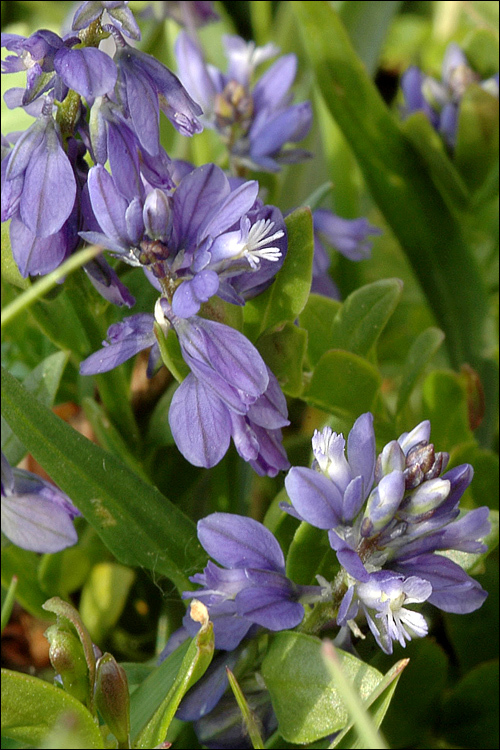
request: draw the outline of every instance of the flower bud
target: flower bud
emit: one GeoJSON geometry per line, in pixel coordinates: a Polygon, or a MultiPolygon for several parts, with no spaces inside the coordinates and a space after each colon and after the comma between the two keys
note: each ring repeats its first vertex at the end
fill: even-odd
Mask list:
{"type": "Polygon", "coordinates": [[[116,661],[111,654],[106,653],[98,660],[96,673],[95,694],[96,706],[110,730],[116,737],[120,746],[128,742],[130,727],[130,703],[128,683],[125,671],[116,661]]]}
{"type": "Polygon", "coordinates": [[[384,477],[371,493],[368,499],[364,517],[361,526],[361,535],[364,537],[370,537],[381,532],[391,521],[399,507],[404,495],[405,489],[405,485],[403,472],[399,471],[393,471],[392,473],[384,477]]]}
{"type": "Polygon", "coordinates": [[[383,448],[382,453],[378,455],[375,472],[375,482],[379,483],[383,477],[394,471],[404,471],[405,467],[405,456],[403,450],[396,440],[390,442],[383,448]]]}
{"type": "Polygon", "coordinates": [[[431,515],[446,499],[450,492],[451,484],[447,479],[436,478],[425,482],[418,487],[410,496],[409,501],[404,508],[400,509],[400,515],[404,518],[411,518],[412,521],[421,520],[431,515]]]}
{"type": "Polygon", "coordinates": [[[164,241],[168,235],[171,222],[171,211],[168,198],[162,190],[154,189],[148,194],[144,203],[143,214],[143,219],[147,234],[151,239],[164,241]]]}
{"type": "Polygon", "coordinates": [[[52,625],[45,631],[45,636],[50,643],[49,656],[52,666],[61,678],[65,690],[84,704],[89,704],[90,688],[88,667],[80,639],[71,632],[62,628],[58,625],[52,625]]]}

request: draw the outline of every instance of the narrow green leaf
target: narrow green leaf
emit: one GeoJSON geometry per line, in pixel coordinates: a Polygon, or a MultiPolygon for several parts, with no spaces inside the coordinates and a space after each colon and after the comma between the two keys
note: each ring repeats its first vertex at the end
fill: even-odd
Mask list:
{"type": "MultiPolygon", "coordinates": [[[[43,404],[49,407],[53,405],[68,358],[68,352],[58,352],[51,355],[41,362],[23,381],[24,387],[29,391],[43,404]]],[[[2,427],[2,450],[12,465],[16,466],[22,459],[26,453],[25,449],[6,422],[2,427]]]]}
{"type": "Polygon", "coordinates": [[[131,452],[128,446],[120,434],[110,421],[108,416],[102,407],[92,398],[83,398],[82,403],[85,414],[100,445],[120,460],[145,481],[149,481],[147,474],[141,464],[131,452]]]}
{"type": "Polygon", "coordinates": [[[283,327],[276,331],[261,336],[256,343],[257,348],[267,364],[276,376],[284,392],[293,397],[298,397],[303,391],[303,380],[302,375],[304,359],[307,347],[307,332],[288,321],[283,327]]]}
{"type": "Polygon", "coordinates": [[[364,286],[354,292],[344,301],[335,318],[333,325],[331,348],[347,350],[362,356],[366,355],[376,342],[398,303],[403,289],[403,283],[398,279],[385,279],[364,286]]]}
{"type": "Polygon", "coordinates": [[[446,342],[454,365],[477,359],[482,353],[482,329],[487,310],[487,298],[483,282],[475,259],[464,241],[460,227],[420,157],[391,114],[353,49],[346,32],[329,2],[310,0],[306,3],[291,3],[322,94],[327,105],[354,151],[371,193],[401,244],[411,263],[440,325],[446,333],[446,342]]]}
{"type": "Polygon", "coordinates": [[[85,706],[69,694],[47,682],[31,676],[2,669],[2,701],[1,714],[2,732],[7,736],[38,748],[44,741],[49,733],[62,723],[71,723],[74,733],[82,743],[83,748],[104,748],[104,744],[100,731],[91,714],[85,706]]]}
{"type": "Polygon", "coordinates": [[[370,410],[381,382],[381,376],[371,363],[359,356],[347,351],[334,349],[327,352],[320,359],[314,371],[309,387],[303,395],[304,400],[319,408],[345,418],[356,417],[362,412],[370,410]]]}
{"type": "Polygon", "coordinates": [[[308,352],[311,365],[315,366],[321,357],[325,352],[333,347],[333,337],[334,321],[341,305],[339,301],[328,298],[321,295],[311,294],[305,307],[299,317],[300,326],[308,331],[308,352]]]}
{"type": "Polygon", "coordinates": [[[203,608],[200,618],[202,625],[196,637],[192,639],[173,684],[158,709],[133,743],[135,748],[148,748],[155,747],[164,741],[169,727],[180,703],[187,691],[203,676],[213,657],[214,647],[213,625],[208,619],[208,612],[203,604],[193,601],[191,605],[191,613],[197,605],[203,608]]]}
{"type": "Polygon", "coordinates": [[[15,594],[17,586],[18,580],[17,576],[12,576],[10,585],[9,586],[4,600],[2,604],[1,615],[1,622],[0,631],[2,633],[9,620],[15,600],[15,594]]]}
{"type": "Polygon", "coordinates": [[[263,293],[254,299],[247,302],[244,308],[245,332],[253,342],[262,332],[288,321],[293,322],[306,305],[311,285],[314,245],[312,215],[309,208],[303,207],[294,211],[285,219],[288,239],[288,250],[284,263],[273,284],[263,293]]]}
{"type": "MultiPolygon", "coordinates": [[[[409,659],[404,659],[399,661],[390,669],[368,697],[363,703],[364,708],[368,710],[375,726],[379,728],[389,707],[397,685],[403,671],[409,663],[409,659]]],[[[339,748],[342,750],[350,750],[356,748],[365,748],[366,744],[361,744],[353,727],[352,719],[341,732],[334,739],[329,748],[339,748]]]]}
{"type": "Polygon", "coordinates": [[[19,548],[9,543],[2,549],[1,558],[1,579],[3,587],[8,588],[13,576],[17,576],[18,582],[16,593],[16,600],[31,614],[42,619],[47,619],[47,615],[43,612],[42,606],[48,596],[39,584],[37,578],[38,567],[40,560],[39,554],[19,548]]]}
{"type": "Polygon", "coordinates": [[[5,418],[15,429],[17,435],[63,491],[68,494],[120,562],[133,566],[141,566],[167,576],[182,590],[189,588],[187,573],[202,567],[206,559],[196,539],[195,524],[156,489],[144,481],[114,457],[89,441],[41,405],[8,373],[2,370],[2,404],[5,418]]]}
{"type": "MultiPolygon", "coordinates": [[[[131,738],[136,738],[150,720],[173,685],[191,641],[188,640],[183,643],[157,667],[149,670],[149,674],[141,676],[140,684],[131,696],[131,738]]],[[[133,683],[130,666],[126,669],[129,683],[133,683]]],[[[133,664],[133,671],[135,675],[137,665],[133,664]]]]}
{"type": "Polygon", "coordinates": [[[259,730],[258,724],[238,683],[234,675],[230,669],[226,666],[226,670],[228,677],[230,686],[240,709],[246,731],[252,743],[252,747],[256,750],[263,750],[265,746],[259,730]]]}
{"type": "MultiPolygon", "coordinates": [[[[343,699],[325,665],[321,654],[322,644],[320,638],[289,631],[283,631],[275,636],[262,664],[262,675],[269,691],[278,722],[281,735],[288,741],[299,744],[311,742],[343,728],[348,721],[348,713],[343,699]]],[[[362,700],[369,696],[382,679],[381,673],[348,653],[339,651],[339,658],[345,674],[356,687],[362,700]]]]}
{"type": "Polygon", "coordinates": [[[424,161],[431,176],[447,200],[448,205],[451,210],[465,210],[470,202],[470,194],[465,183],[445,150],[441,135],[436,132],[425,114],[419,111],[408,117],[402,124],[403,130],[417,150],[420,156],[424,161]]]}
{"type": "Polygon", "coordinates": [[[430,359],[440,347],[444,339],[444,333],[439,329],[432,327],[422,332],[413,343],[408,354],[402,370],[402,380],[399,391],[398,396],[396,412],[399,414],[404,408],[417,382],[425,367],[430,359]]]}
{"type": "Polygon", "coordinates": [[[381,46],[392,20],[402,3],[398,0],[391,0],[381,3],[375,0],[350,0],[340,4],[339,15],[347,30],[356,51],[366,67],[369,74],[374,75],[376,71],[381,46]]]}
{"type": "Polygon", "coordinates": [[[322,653],[325,663],[337,689],[342,696],[359,738],[359,746],[380,750],[384,750],[387,746],[379,735],[371,718],[353,685],[344,672],[338,652],[330,641],[324,641],[322,645],[322,653]]]}

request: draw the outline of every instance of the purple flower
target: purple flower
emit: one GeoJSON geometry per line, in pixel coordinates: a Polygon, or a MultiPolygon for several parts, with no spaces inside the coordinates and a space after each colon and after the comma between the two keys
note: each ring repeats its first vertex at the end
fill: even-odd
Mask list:
{"type": "Polygon", "coordinates": [[[31,472],[11,467],[2,452],[2,511],[1,515],[2,530],[11,542],[24,549],[42,553],[50,553],[59,551],[76,543],[78,538],[72,522],[73,518],[81,515],[77,508],[73,506],[69,498],[55,486],[47,482],[31,472]]]}
{"type": "Polygon", "coordinates": [[[377,235],[383,233],[380,229],[372,225],[364,218],[351,220],[342,218],[326,209],[316,209],[313,213],[314,243],[313,276],[311,291],[336,299],[340,299],[338,289],[327,273],[331,262],[328,252],[323,245],[324,241],[351,261],[358,261],[371,257],[372,241],[368,239],[368,235],[377,235]]]}
{"type": "Polygon", "coordinates": [[[385,446],[376,463],[371,414],[365,414],[357,420],[348,438],[347,458],[344,454],[345,439],[327,428],[313,437],[314,469],[293,467],[287,475],[285,485],[293,506],[281,504],[283,509],[314,526],[327,530],[330,542],[343,569],[339,575],[347,590],[339,608],[338,624],[349,624],[362,609],[379,645],[389,654],[389,637],[404,644],[404,639],[424,632],[424,624],[421,618],[401,610],[395,621],[395,611],[411,600],[426,601],[448,612],[467,613],[479,608],[486,597],[486,592],[458,564],[438,553],[453,550],[481,553],[487,549],[481,541],[489,532],[488,509],[484,507],[471,511],[459,519],[459,500],[473,478],[472,466],[462,465],[440,476],[448,461],[448,454],[436,452],[430,442],[430,423],[425,421],[385,446]]]}
{"type": "Polygon", "coordinates": [[[148,368],[148,372],[151,376],[159,357],[159,352],[153,328],[154,322],[154,316],[146,313],[140,313],[129,317],[118,323],[112,325],[108,330],[108,339],[102,343],[104,348],[94,353],[80,364],[80,374],[87,375],[101,373],[111,370],[134,356],[140,351],[152,347],[148,368]]]}
{"type": "Polygon", "coordinates": [[[113,91],[117,76],[116,66],[112,59],[102,51],[92,47],[72,48],[81,41],[75,36],[63,41],[57,34],[46,30],[41,30],[26,38],[11,34],[2,34],[2,45],[17,54],[8,56],[2,64],[2,70],[6,73],[17,72],[23,69],[27,71],[27,85],[22,100],[22,105],[27,105],[35,99],[53,89],[55,98],[62,101],[70,88],[82,96],[91,104],[96,97],[113,91]]]}
{"type": "Polygon", "coordinates": [[[218,132],[230,151],[231,159],[235,165],[275,172],[280,170],[281,164],[300,161],[311,155],[300,149],[286,149],[285,144],[299,142],[308,134],[311,125],[312,114],[309,102],[292,105],[290,91],[296,74],[297,62],[295,55],[291,54],[281,57],[261,77],[254,86],[252,80],[256,68],[263,62],[275,56],[279,50],[272,43],[258,49],[252,41],[248,43],[236,36],[225,36],[223,40],[229,64],[226,74],[206,64],[196,42],[186,32],[180,32],[175,49],[179,67],[180,78],[189,92],[203,106],[203,123],[218,132]]]}
{"type": "Polygon", "coordinates": [[[179,24],[187,28],[190,33],[194,33],[194,30],[209,23],[219,20],[219,15],[214,11],[214,2],[203,0],[179,1],[161,0],[163,1],[149,3],[142,15],[145,19],[153,17],[157,21],[161,21],[167,18],[172,18],[179,24]]]}
{"type": "MultiPolygon", "coordinates": [[[[194,575],[190,580],[200,585],[201,589],[184,593],[184,598],[195,598],[204,603],[214,624],[215,647],[230,651],[236,647],[254,624],[275,631],[292,628],[300,623],[304,615],[304,609],[299,599],[320,589],[316,587],[295,586],[285,575],[285,561],[280,546],[270,531],[253,519],[226,513],[214,513],[198,522],[198,538],[206,551],[221,567],[209,562],[203,573],[194,575]]],[[[190,617],[188,612],[184,619],[184,625],[191,635],[195,634],[199,626],[190,617]]]]}
{"type": "Polygon", "coordinates": [[[223,172],[212,163],[189,172],[182,178],[173,194],[157,189],[144,196],[140,187],[134,194],[129,181],[128,194],[101,165],[92,168],[89,173],[88,188],[93,211],[102,231],[82,233],[83,238],[121,254],[124,260],[146,268],[150,279],[171,305],[174,316],[188,318],[196,314],[202,304],[216,294],[234,304],[243,305],[246,299],[266,288],[283,263],[287,246],[285,223],[279,209],[264,205],[257,199],[258,183],[254,181],[246,182],[233,189],[223,172]]]}
{"type": "Polygon", "coordinates": [[[481,82],[480,76],[471,69],[464,53],[456,43],[450,43],[447,48],[443,61],[441,81],[425,75],[415,66],[410,67],[403,75],[401,82],[405,106],[405,115],[418,111],[423,111],[435,129],[440,132],[447,146],[451,149],[455,147],[460,105],[462,97],[470,84],[477,83],[498,98],[498,75],[481,82]]]}
{"type": "Polygon", "coordinates": [[[112,1],[91,0],[81,4],[74,15],[72,26],[73,30],[79,31],[87,28],[90,24],[98,19],[106,11],[111,21],[119,31],[127,36],[136,40],[141,40],[141,33],[132,12],[128,7],[128,0],[122,1],[112,1]]]}
{"type": "Polygon", "coordinates": [[[116,95],[126,117],[130,119],[132,129],[137,136],[143,148],[153,156],[159,152],[159,114],[160,108],[179,132],[184,135],[191,136],[202,131],[203,128],[198,119],[203,110],[189,95],[176,76],[167,68],[153,57],[127,44],[116,31],[114,35],[117,46],[114,58],[118,71],[116,95]]]}

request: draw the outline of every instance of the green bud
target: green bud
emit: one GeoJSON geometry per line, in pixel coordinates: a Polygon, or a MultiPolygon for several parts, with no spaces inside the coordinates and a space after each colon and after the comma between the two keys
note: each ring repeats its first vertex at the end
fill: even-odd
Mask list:
{"type": "Polygon", "coordinates": [[[130,729],[130,704],[128,683],[125,671],[116,661],[111,654],[106,653],[97,661],[97,668],[95,688],[95,699],[97,708],[110,730],[116,737],[120,746],[128,745],[130,729]]]}
{"type": "Polygon", "coordinates": [[[60,675],[65,690],[84,704],[88,705],[90,694],[90,687],[88,667],[82,645],[78,637],[58,625],[51,625],[45,633],[46,637],[50,644],[49,657],[54,670],[60,675]]]}

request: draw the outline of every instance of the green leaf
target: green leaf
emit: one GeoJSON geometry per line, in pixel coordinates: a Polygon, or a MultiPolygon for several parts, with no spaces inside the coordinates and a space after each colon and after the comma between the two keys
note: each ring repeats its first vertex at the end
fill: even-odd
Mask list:
{"type": "Polygon", "coordinates": [[[316,294],[311,294],[305,307],[299,317],[299,322],[301,327],[307,330],[308,336],[308,354],[312,366],[315,366],[321,357],[325,352],[333,347],[333,336],[334,320],[341,306],[341,302],[316,294]]]}
{"type": "Polygon", "coordinates": [[[160,705],[139,735],[135,738],[134,747],[139,748],[148,748],[155,747],[164,741],[169,727],[180,703],[187,691],[203,676],[213,657],[214,647],[213,625],[208,619],[208,614],[204,605],[198,603],[204,610],[204,616],[206,617],[196,637],[191,640],[179,670],[172,685],[160,705]]]}
{"type": "Polygon", "coordinates": [[[386,746],[379,734],[370,715],[353,685],[345,673],[337,650],[330,641],[324,641],[322,645],[322,653],[325,663],[339,694],[341,694],[358,737],[358,747],[385,750],[386,746]]]}
{"type": "Polygon", "coordinates": [[[402,3],[398,0],[389,0],[382,4],[376,1],[356,0],[340,2],[339,15],[347,30],[356,51],[365,65],[369,74],[374,75],[376,71],[381,46],[392,20],[402,3]]]}
{"type": "Polygon", "coordinates": [[[1,231],[1,264],[2,280],[24,290],[28,288],[31,284],[29,278],[23,278],[19,272],[17,265],[13,258],[9,234],[10,226],[10,221],[2,222],[1,231]]]}
{"type": "Polygon", "coordinates": [[[440,725],[446,741],[456,747],[498,748],[498,659],[481,665],[466,675],[456,687],[448,693],[442,709],[440,725]]]}
{"type": "Polygon", "coordinates": [[[385,279],[364,286],[349,295],[337,313],[333,325],[331,348],[346,350],[362,356],[366,356],[374,345],[397,305],[401,296],[403,284],[399,279],[385,279]]]}
{"type": "Polygon", "coordinates": [[[185,377],[189,374],[189,368],[183,358],[178,338],[171,327],[166,334],[162,329],[157,322],[154,323],[154,329],[161,355],[162,360],[165,365],[179,383],[183,381],[185,377]]]}
{"type": "Polygon", "coordinates": [[[471,442],[473,437],[469,426],[467,398],[462,380],[459,375],[451,371],[441,370],[435,370],[426,377],[423,386],[423,418],[431,420],[432,430],[432,442],[442,450],[449,451],[460,442],[471,442]]]}
{"type": "Polygon", "coordinates": [[[327,352],[320,359],[315,369],[308,389],[303,395],[304,400],[319,408],[345,418],[356,417],[361,413],[370,410],[381,382],[381,377],[375,367],[362,357],[347,351],[334,349],[327,352]]]}
{"type": "Polygon", "coordinates": [[[92,527],[83,522],[80,526],[85,526],[79,537],[78,544],[55,553],[44,554],[40,560],[38,568],[38,581],[43,590],[50,596],[57,595],[64,599],[68,599],[71,593],[82,587],[87,579],[93,565],[105,559],[109,559],[109,553],[102,541],[92,527]]]}
{"type": "Polygon", "coordinates": [[[312,215],[308,207],[297,209],[285,218],[288,240],[288,248],[285,260],[272,285],[262,294],[246,303],[244,308],[245,334],[254,342],[262,332],[288,321],[293,322],[306,305],[311,285],[314,245],[312,215]]]}
{"type": "Polygon", "coordinates": [[[2,405],[5,418],[15,429],[17,435],[63,491],[67,493],[119,561],[129,566],[141,566],[167,576],[182,590],[190,588],[186,573],[203,567],[206,558],[197,541],[194,523],[156,489],[145,482],[117,459],[86,439],[45,408],[8,373],[2,369],[2,405]]]}
{"type": "Polygon", "coordinates": [[[251,740],[252,746],[255,750],[264,750],[265,746],[259,730],[258,721],[252,712],[243,692],[234,675],[230,669],[226,666],[226,670],[231,689],[240,709],[242,716],[246,732],[251,740]]]}
{"type": "Polygon", "coordinates": [[[486,91],[478,84],[471,84],[466,90],[462,98],[460,106],[455,153],[455,160],[464,180],[472,191],[478,190],[486,180],[491,170],[495,170],[495,165],[498,160],[499,144],[499,123],[498,98],[486,91]]]}
{"type": "Polygon", "coordinates": [[[327,577],[323,567],[328,561],[334,562],[335,558],[324,530],[312,526],[306,522],[302,522],[298,527],[294,535],[287,554],[286,563],[287,576],[297,584],[310,585],[315,583],[315,575],[319,573],[327,577]]]}
{"type": "Polygon", "coordinates": [[[305,3],[291,3],[321,92],[330,111],[345,135],[357,159],[371,193],[399,241],[414,269],[440,326],[445,331],[447,345],[454,365],[477,359],[482,354],[482,330],[487,311],[487,296],[477,263],[463,238],[461,229],[415,148],[399,127],[353,49],[347,34],[330,2],[310,0],[305,3]]]}
{"type": "Polygon", "coordinates": [[[3,587],[8,588],[14,574],[19,579],[16,591],[16,600],[29,612],[36,617],[47,619],[47,614],[43,611],[42,606],[48,596],[38,583],[37,575],[40,558],[38,554],[9,544],[2,548],[1,559],[1,579],[3,587]]]}
{"type": "Polygon", "coordinates": [[[79,609],[82,618],[94,643],[102,644],[121,616],[129,593],[135,578],[135,573],[129,568],[113,562],[102,562],[93,567],[81,593],[79,609]]]}
{"type": "Polygon", "coordinates": [[[431,327],[424,331],[416,338],[409,351],[402,369],[402,381],[399,389],[396,412],[399,414],[405,407],[415,386],[427,363],[439,348],[444,339],[444,333],[439,329],[431,327]]]}
{"type": "Polygon", "coordinates": [[[288,321],[284,326],[277,331],[262,335],[256,343],[256,347],[277,378],[285,394],[295,397],[299,397],[303,389],[303,380],[302,375],[304,359],[307,347],[307,332],[288,321]]]}
{"type": "MultiPolygon", "coordinates": [[[[53,405],[69,355],[65,352],[58,352],[44,359],[23,381],[24,387],[29,391],[43,404],[49,407],[53,405]]],[[[9,426],[5,422],[2,426],[2,450],[12,465],[16,466],[22,459],[26,453],[24,446],[16,437],[9,426]]]]}
{"type": "Polygon", "coordinates": [[[461,176],[445,150],[441,135],[433,128],[425,113],[419,111],[412,114],[402,123],[402,128],[425,163],[430,174],[438,187],[446,199],[451,210],[465,210],[471,201],[468,189],[461,176]]]}
{"type": "Polygon", "coordinates": [[[2,708],[1,712],[2,732],[9,737],[36,747],[43,743],[49,733],[61,723],[65,724],[70,722],[74,732],[82,742],[80,746],[88,748],[104,748],[103,740],[98,727],[88,709],[72,696],[47,682],[31,676],[2,669],[2,708]]]}
{"type": "Polygon", "coordinates": [[[145,481],[149,481],[147,474],[138,460],[131,452],[128,446],[121,435],[110,421],[108,416],[103,408],[92,398],[87,397],[82,399],[82,404],[85,414],[100,445],[120,460],[145,481]]]}
{"type": "MultiPolygon", "coordinates": [[[[262,663],[262,675],[269,691],[278,722],[281,735],[288,741],[299,744],[311,742],[343,728],[348,721],[347,709],[322,659],[320,639],[296,632],[284,631],[276,635],[262,663]]],[[[382,679],[381,673],[348,653],[339,651],[339,657],[344,673],[356,687],[362,700],[366,700],[382,679]]]]}

